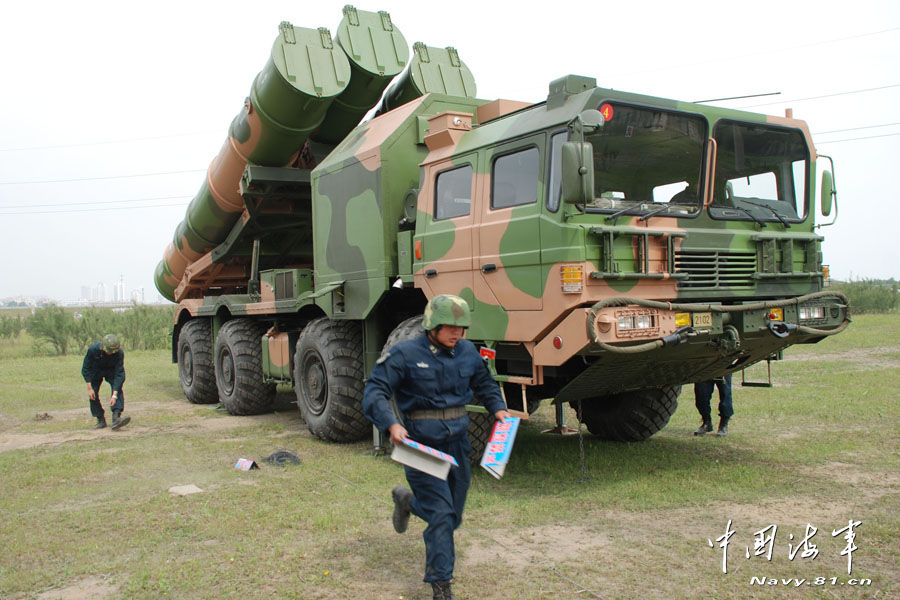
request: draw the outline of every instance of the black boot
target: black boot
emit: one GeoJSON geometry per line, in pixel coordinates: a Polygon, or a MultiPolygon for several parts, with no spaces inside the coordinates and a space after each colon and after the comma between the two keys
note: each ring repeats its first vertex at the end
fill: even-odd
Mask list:
{"type": "Polygon", "coordinates": [[[729,419],[725,418],[720,418],[718,429],[716,435],[719,436],[728,436],[728,425],[729,419]]]}
{"type": "Polygon", "coordinates": [[[412,492],[408,489],[402,486],[396,486],[392,491],[392,495],[395,507],[392,518],[394,528],[397,533],[402,533],[407,530],[409,519],[411,512],[411,502],[413,498],[412,492]]]}
{"type": "Polygon", "coordinates": [[[107,424],[105,419],[105,415],[101,415],[103,416],[97,417],[97,421],[95,425],[94,424],[93,429],[101,429],[107,427],[107,424]]]}
{"type": "Polygon", "coordinates": [[[126,425],[130,422],[131,419],[129,415],[121,419],[121,411],[113,411],[113,418],[111,430],[117,430],[126,425]]]}
{"type": "Polygon", "coordinates": [[[456,600],[451,590],[451,581],[440,581],[431,583],[433,590],[433,600],[456,600]]]}
{"type": "Polygon", "coordinates": [[[702,424],[694,433],[695,436],[703,435],[713,431],[713,427],[712,424],[711,419],[711,417],[703,418],[702,424]]]}

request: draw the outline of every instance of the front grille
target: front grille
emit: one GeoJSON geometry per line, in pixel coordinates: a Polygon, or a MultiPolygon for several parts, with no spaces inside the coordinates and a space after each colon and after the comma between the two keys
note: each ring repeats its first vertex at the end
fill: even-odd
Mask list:
{"type": "Polygon", "coordinates": [[[678,288],[685,289],[725,289],[752,288],[754,284],[754,276],[756,272],[756,252],[714,251],[681,251],[675,253],[675,272],[686,274],[686,278],[678,281],[678,288]]]}

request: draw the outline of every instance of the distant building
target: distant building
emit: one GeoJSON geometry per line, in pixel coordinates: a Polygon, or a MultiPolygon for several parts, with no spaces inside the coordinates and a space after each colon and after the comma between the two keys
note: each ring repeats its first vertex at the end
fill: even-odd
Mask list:
{"type": "Polygon", "coordinates": [[[120,280],[113,287],[113,302],[125,302],[125,290],[124,275],[120,275],[120,280]]]}
{"type": "Polygon", "coordinates": [[[31,298],[23,296],[19,296],[13,297],[4,298],[0,303],[4,307],[33,307],[37,306],[37,302],[31,298]]]}

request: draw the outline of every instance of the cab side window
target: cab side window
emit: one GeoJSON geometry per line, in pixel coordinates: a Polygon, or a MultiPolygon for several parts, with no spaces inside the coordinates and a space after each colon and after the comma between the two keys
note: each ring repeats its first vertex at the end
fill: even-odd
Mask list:
{"type": "Polygon", "coordinates": [[[564,131],[554,134],[551,138],[550,170],[547,201],[547,209],[553,212],[557,211],[560,205],[561,189],[561,159],[562,145],[568,140],[568,133],[564,131]]]}
{"type": "Polygon", "coordinates": [[[527,204],[536,203],[539,185],[539,151],[535,146],[526,149],[503,155],[495,159],[492,167],[491,200],[491,209],[499,209],[527,204]]]}
{"type": "Polygon", "coordinates": [[[441,172],[437,175],[435,185],[435,220],[452,218],[470,214],[471,209],[473,169],[471,165],[464,166],[441,172]]]}

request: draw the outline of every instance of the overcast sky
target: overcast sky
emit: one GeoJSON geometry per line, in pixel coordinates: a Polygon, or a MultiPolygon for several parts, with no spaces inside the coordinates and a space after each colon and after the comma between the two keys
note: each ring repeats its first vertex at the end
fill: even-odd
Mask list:
{"type": "MultiPolygon", "coordinates": [[[[4,109],[0,114],[0,297],[43,294],[64,302],[79,298],[82,285],[113,284],[123,275],[127,292],[144,287],[148,301],[155,301],[154,270],[250,89],[254,76],[264,65],[282,19],[303,27],[337,29],[345,1],[156,1],[147,3],[70,1],[15,2],[4,7],[0,52],[0,82],[4,109]]],[[[900,2],[861,0],[852,3],[832,1],[678,2],[579,2],[564,0],[534,5],[458,0],[448,3],[383,0],[376,4],[356,4],[362,10],[387,10],[408,41],[455,47],[476,78],[479,98],[542,101],[551,80],[569,73],[595,77],[600,86],[677,99],[692,100],[780,92],[779,96],[717,103],[777,115],[791,106],[795,116],[808,122],[819,152],[835,158],[840,213],[836,226],[823,228],[825,261],[836,278],[900,278],[900,202],[894,158],[900,156],[900,2]]]]}

